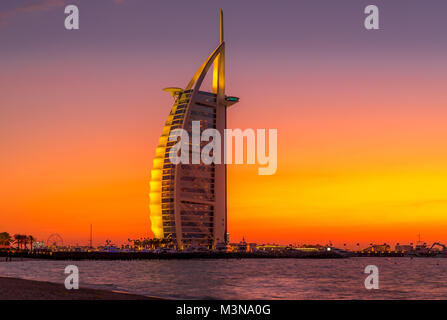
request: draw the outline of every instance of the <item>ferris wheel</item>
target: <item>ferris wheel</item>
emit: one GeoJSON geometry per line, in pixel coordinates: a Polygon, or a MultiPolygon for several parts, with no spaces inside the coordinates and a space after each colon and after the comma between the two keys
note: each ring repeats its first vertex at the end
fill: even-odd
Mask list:
{"type": "Polygon", "coordinates": [[[53,246],[58,247],[63,246],[63,241],[62,237],[58,234],[51,234],[47,240],[47,246],[53,246]]]}

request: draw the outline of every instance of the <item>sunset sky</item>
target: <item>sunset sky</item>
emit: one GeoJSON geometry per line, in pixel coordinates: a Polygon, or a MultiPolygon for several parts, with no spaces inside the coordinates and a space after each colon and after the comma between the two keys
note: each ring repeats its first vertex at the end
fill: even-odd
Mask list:
{"type": "Polygon", "coordinates": [[[228,111],[228,127],[278,129],[278,170],[274,176],[258,176],[257,166],[229,165],[228,222],[232,242],[244,239],[250,242],[362,244],[416,242],[419,233],[425,242],[447,242],[447,40],[447,1],[367,1],[353,0],[261,1],[257,0],[231,1],[64,0],[0,1],[0,231],[31,234],[43,241],[52,233],[59,233],[67,244],[87,245],[91,223],[94,230],[94,245],[101,245],[109,238],[116,244],[126,243],[127,239],[151,236],[149,213],[149,184],[152,161],[161,131],[172,104],[172,97],[161,89],[170,86],[185,87],[197,69],[218,43],[218,9],[223,7],[225,20],[227,94],[238,96],[242,100],[228,111]],[[68,31],[64,28],[64,4],[78,4],[80,12],[80,30],[68,31]],[[368,31],[363,27],[365,5],[373,3],[380,8],[380,30],[368,31]]]}

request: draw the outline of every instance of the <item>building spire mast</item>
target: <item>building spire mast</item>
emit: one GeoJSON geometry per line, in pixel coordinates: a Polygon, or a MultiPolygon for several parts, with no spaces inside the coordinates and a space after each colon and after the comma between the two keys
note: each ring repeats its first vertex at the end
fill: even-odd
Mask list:
{"type": "MultiPolygon", "coordinates": [[[[224,98],[225,92],[225,49],[223,48],[221,52],[215,59],[213,63],[213,82],[212,80],[213,88],[213,93],[216,93],[218,95],[218,99],[221,103],[224,98]]],[[[223,11],[224,10],[220,9],[220,45],[224,45],[224,28],[223,15],[223,11]]]]}
{"type": "Polygon", "coordinates": [[[220,42],[221,44],[224,40],[224,33],[223,16],[223,11],[224,10],[220,9],[220,42]]]}

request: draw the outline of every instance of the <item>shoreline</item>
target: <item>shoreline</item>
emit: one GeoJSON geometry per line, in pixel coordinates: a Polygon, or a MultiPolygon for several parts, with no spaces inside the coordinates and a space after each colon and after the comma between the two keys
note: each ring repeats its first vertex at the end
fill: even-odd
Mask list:
{"type": "Polygon", "coordinates": [[[82,288],[82,287],[77,290],[66,290],[64,284],[43,281],[29,280],[18,278],[0,277],[0,300],[165,300],[161,298],[140,295],[117,291],[109,291],[100,289],[82,288]]]}
{"type": "Polygon", "coordinates": [[[447,258],[445,255],[437,254],[413,255],[398,252],[350,253],[324,252],[311,252],[257,253],[239,253],[235,252],[231,253],[203,253],[199,252],[193,253],[186,253],[182,252],[170,253],[134,252],[89,252],[57,251],[53,252],[49,251],[35,251],[31,252],[21,251],[0,251],[0,262],[4,262],[22,260],[69,260],[73,261],[86,260],[183,260],[198,259],[202,260],[229,259],[327,259],[346,259],[358,257],[371,257],[389,258],[393,257],[422,258],[447,258]]]}
{"type": "Polygon", "coordinates": [[[182,259],[180,260],[189,259],[342,259],[348,257],[336,253],[328,252],[295,253],[293,254],[270,254],[248,253],[166,253],[134,252],[50,252],[0,252],[0,261],[10,259],[15,259],[19,258],[26,259],[55,260],[141,260],[182,259]]]}

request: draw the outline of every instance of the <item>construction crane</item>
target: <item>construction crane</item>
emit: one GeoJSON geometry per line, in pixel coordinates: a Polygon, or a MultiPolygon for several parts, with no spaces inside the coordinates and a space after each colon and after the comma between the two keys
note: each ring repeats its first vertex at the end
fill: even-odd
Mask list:
{"type": "Polygon", "coordinates": [[[433,248],[433,247],[437,246],[442,247],[443,251],[445,252],[447,251],[447,247],[444,245],[440,243],[436,242],[434,242],[430,248],[429,250],[430,252],[433,248]]]}

